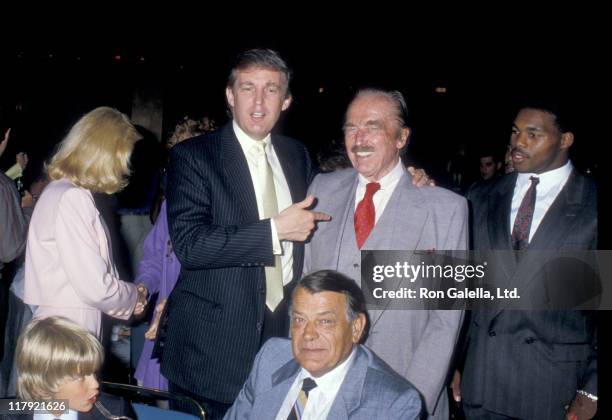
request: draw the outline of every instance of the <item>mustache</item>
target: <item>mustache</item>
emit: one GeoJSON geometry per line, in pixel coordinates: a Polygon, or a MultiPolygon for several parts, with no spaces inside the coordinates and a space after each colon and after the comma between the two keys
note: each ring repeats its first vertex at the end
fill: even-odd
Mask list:
{"type": "Polygon", "coordinates": [[[528,153],[524,150],[520,148],[516,147],[515,147],[511,149],[511,154],[513,154],[516,152],[526,157],[530,157],[528,153]]]}
{"type": "Polygon", "coordinates": [[[358,146],[356,145],[351,148],[351,152],[353,153],[366,152],[374,152],[374,148],[370,146],[358,146]]]}

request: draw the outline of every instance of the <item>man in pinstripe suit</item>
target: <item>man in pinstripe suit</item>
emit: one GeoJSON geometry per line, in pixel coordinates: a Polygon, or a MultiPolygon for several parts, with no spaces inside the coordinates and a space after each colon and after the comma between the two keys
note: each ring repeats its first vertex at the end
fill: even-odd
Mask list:
{"type": "Polygon", "coordinates": [[[181,143],[173,149],[169,167],[168,198],[168,218],[171,240],[182,267],[177,285],[169,299],[165,324],[166,335],[161,364],[163,373],[170,381],[170,390],[184,393],[203,403],[209,419],[221,418],[236,397],[248,375],[257,352],[267,338],[288,335],[287,297],[301,274],[303,261],[303,241],[310,235],[317,221],[329,219],[325,214],[305,210],[312,204],[313,197],[306,197],[307,186],[313,175],[307,149],[293,139],[271,133],[281,113],[289,107],[291,100],[289,88],[290,72],[282,58],[275,51],[256,49],[239,54],[228,81],[226,95],[234,120],[216,132],[181,143]]]}
{"type": "MultiPolygon", "coordinates": [[[[453,388],[455,400],[462,400],[467,419],[563,419],[587,419],[594,416],[597,405],[597,356],[596,321],[593,313],[588,311],[527,311],[498,309],[494,310],[474,310],[469,325],[466,357],[460,391],[457,387],[459,376],[456,372],[453,388]]],[[[597,250],[597,206],[596,189],[593,181],[578,173],[568,159],[568,151],[575,138],[555,103],[533,102],[519,110],[514,122],[511,137],[512,159],[516,172],[472,190],[469,196],[473,209],[473,247],[478,250],[521,250],[520,259],[506,258],[497,266],[500,274],[504,273],[506,282],[527,290],[536,290],[546,282],[539,269],[543,264],[541,250],[597,250]],[[516,221],[531,190],[533,198],[527,230],[517,228],[516,221]],[[524,245],[516,240],[518,230],[524,232],[524,245]]],[[[585,287],[585,278],[576,277],[572,280],[585,287]]]]}

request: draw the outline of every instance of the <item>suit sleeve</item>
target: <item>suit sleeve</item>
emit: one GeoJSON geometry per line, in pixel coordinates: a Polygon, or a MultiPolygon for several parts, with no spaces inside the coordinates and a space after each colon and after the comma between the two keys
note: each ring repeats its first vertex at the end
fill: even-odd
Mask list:
{"type": "Polygon", "coordinates": [[[24,251],[27,235],[27,220],[18,201],[18,195],[16,190],[11,184],[9,179],[0,174],[3,179],[0,179],[0,263],[7,263],[18,257],[24,251]]]}
{"type": "Polygon", "coordinates": [[[225,415],[224,420],[229,420],[248,419],[253,408],[257,386],[259,372],[261,367],[263,356],[266,351],[270,346],[270,341],[261,348],[256,357],[250,374],[230,409],[225,415]]]}
{"type": "Polygon", "coordinates": [[[453,228],[448,232],[443,250],[461,251],[468,250],[469,242],[469,214],[467,201],[462,198],[456,206],[451,216],[449,225],[453,228]]]}
{"type": "Polygon", "coordinates": [[[382,418],[394,419],[417,420],[422,418],[421,413],[422,409],[422,405],[420,397],[414,389],[410,389],[402,394],[392,403],[387,412],[382,418]]]}
{"type": "MultiPolygon", "coordinates": [[[[428,413],[434,414],[440,392],[444,392],[450,366],[463,320],[464,311],[459,310],[432,310],[427,324],[416,348],[408,368],[408,380],[412,382],[423,395],[428,413]],[[432,366],[437,366],[433,370],[432,366]]],[[[444,245],[443,250],[461,251],[467,249],[468,243],[468,214],[466,200],[460,199],[451,215],[448,232],[445,241],[441,241],[444,245]]]]}
{"type": "Polygon", "coordinates": [[[136,287],[119,279],[113,273],[112,263],[103,258],[100,247],[100,241],[107,241],[106,236],[98,233],[94,227],[99,216],[90,198],[77,189],[72,189],[65,192],[60,200],[56,224],[56,243],[61,262],[68,279],[75,292],[83,302],[112,316],[122,319],[129,319],[137,302],[137,294],[136,287]]]}
{"type": "Polygon", "coordinates": [[[159,290],[163,273],[163,263],[168,240],[167,227],[167,216],[165,203],[163,203],[154,226],[145,239],[143,245],[143,256],[138,266],[137,276],[135,282],[137,284],[144,283],[151,295],[159,290]]]}
{"type": "MultiPolygon", "coordinates": [[[[174,250],[183,268],[189,270],[264,265],[272,265],[274,260],[270,219],[265,219],[241,224],[221,225],[214,223],[212,211],[213,200],[222,200],[224,189],[232,186],[217,185],[222,181],[212,182],[205,168],[211,165],[203,157],[195,158],[192,149],[178,145],[172,152],[169,166],[168,209],[168,219],[170,235],[174,250]]],[[[250,182],[250,180],[236,178],[230,182],[250,182]]],[[[227,206],[239,204],[227,202],[227,206]]]]}

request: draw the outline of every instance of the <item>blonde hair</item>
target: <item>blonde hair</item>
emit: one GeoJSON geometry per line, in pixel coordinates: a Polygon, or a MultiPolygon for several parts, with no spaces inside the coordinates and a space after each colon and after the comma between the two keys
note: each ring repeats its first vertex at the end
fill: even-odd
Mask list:
{"type": "Polygon", "coordinates": [[[63,317],[51,317],[49,318],[32,320],[19,337],[16,349],[16,363],[18,375],[17,382],[17,391],[19,396],[24,399],[50,399],[57,393],[62,382],[68,379],[90,375],[98,371],[103,361],[103,350],[101,344],[92,334],[73,322],[63,317]]]}
{"type": "Polygon", "coordinates": [[[60,145],[47,167],[50,179],[55,180],[62,178],[66,178],[76,185],[95,192],[114,193],[126,186],[129,173],[129,160],[135,143],[140,136],[126,115],[110,107],[99,107],[89,112],[76,122],[60,145]]]}

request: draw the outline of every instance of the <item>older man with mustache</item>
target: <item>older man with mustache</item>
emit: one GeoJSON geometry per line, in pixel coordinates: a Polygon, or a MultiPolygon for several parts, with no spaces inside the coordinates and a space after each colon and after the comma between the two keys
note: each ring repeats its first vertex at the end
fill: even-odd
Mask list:
{"type": "MultiPolygon", "coordinates": [[[[410,131],[407,125],[407,108],[401,92],[367,89],[357,93],[347,110],[344,127],[346,149],[353,167],[332,173],[318,175],[311,184],[310,193],[318,198],[317,210],[333,216],[330,222],[319,225],[310,244],[306,246],[304,268],[306,273],[322,269],[335,269],[352,278],[361,286],[361,250],[463,250],[467,248],[468,213],[465,199],[445,189],[426,186],[419,189],[412,184],[412,177],[403,167],[400,156],[407,143],[410,131]]],[[[445,390],[447,376],[462,318],[462,311],[420,310],[369,310],[372,328],[366,344],[396,371],[411,382],[423,396],[429,418],[448,419],[448,402],[445,390]]]]}

